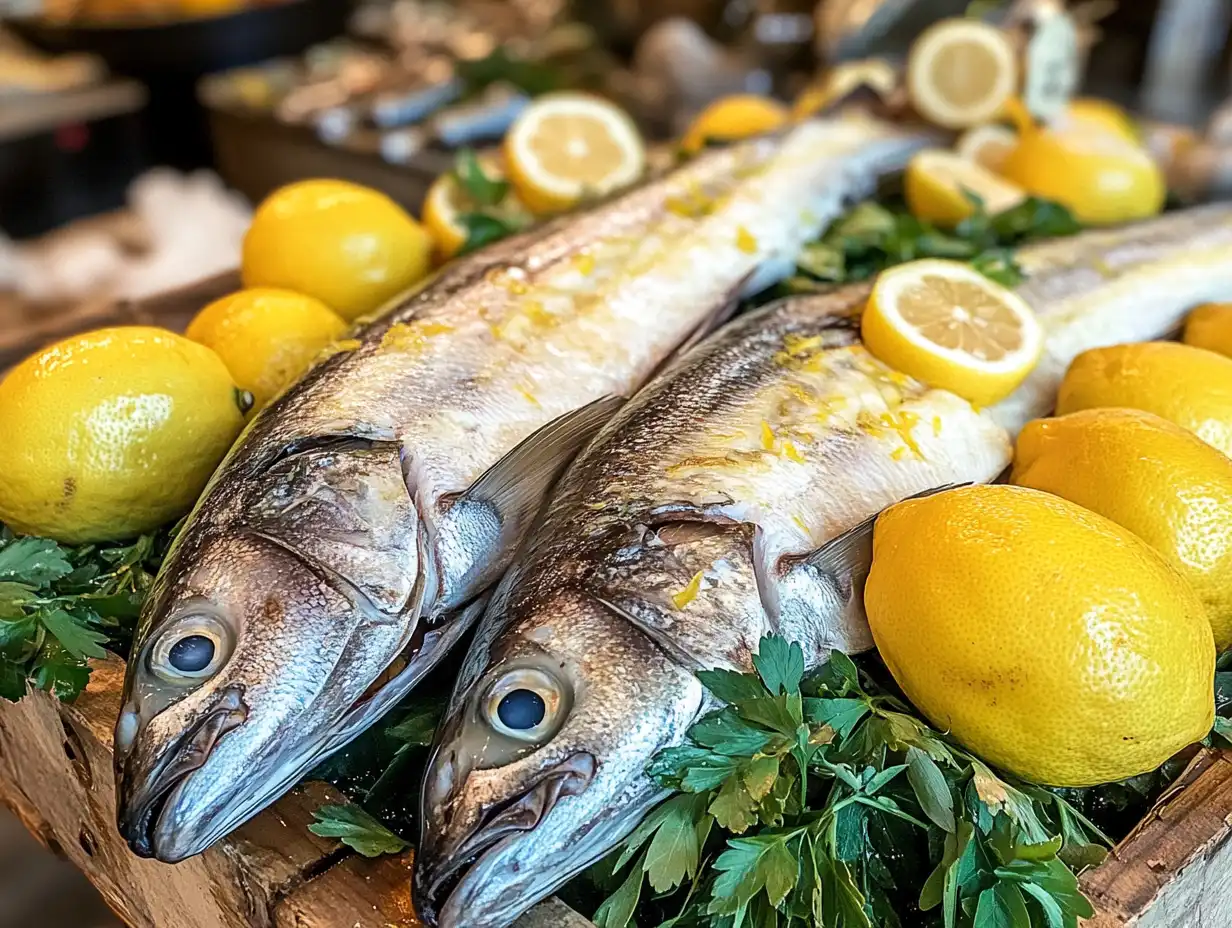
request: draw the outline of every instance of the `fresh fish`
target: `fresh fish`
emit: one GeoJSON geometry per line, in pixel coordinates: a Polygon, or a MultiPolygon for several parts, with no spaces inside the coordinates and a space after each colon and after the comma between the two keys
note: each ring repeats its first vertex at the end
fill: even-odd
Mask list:
{"type": "Polygon", "coordinates": [[[136,853],[174,862],[199,852],[279,796],[324,757],[365,729],[413,687],[474,621],[553,480],[598,425],[681,345],[714,325],[741,290],[765,284],[789,270],[796,252],[855,194],[866,194],[880,173],[897,168],[929,139],[870,119],[803,123],[784,135],[714,151],[635,191],[450,264],[432,282],[388,308],[259,415],[219,470],[181,533],[147,602],[131,654],[115,741],[121,830],[136,853]]]}
{"type": "Polygon", "coordinates": [[[415,902],[427,923],[445,928],[499,928],[614,847],[663,795],[642,772],[655,752],[678,743],[709,702],[693,671],[717,666],[748,671],[760,637],[772,631],[801,643],[812,666],[835,648],[855,653],[873,645],[860,604],[871,553],[871,518],[890,503],[942,485],[995,479],[1011,460],[1011,438],[1029,418],[1048,413],[1061,375],[1073,356],[1089,347],[1168,334],[1195,302],[1232,297],[1232,207],[1178,213],[1128,230],[1096,233],[1021,250],[1017,258],[1030,275],[1019,291],[1041,314],[1048,346],[1039,366],[1012,398],[984,412],[946,391],[929,389],[872,358],[859,342],[858,319],[869,285],[783,301],[736,321],[688,354],[624,406],[567,470],[521,556],[498,587],[465,662],[424,781],[423,826],[414,879],[415,902]]]}

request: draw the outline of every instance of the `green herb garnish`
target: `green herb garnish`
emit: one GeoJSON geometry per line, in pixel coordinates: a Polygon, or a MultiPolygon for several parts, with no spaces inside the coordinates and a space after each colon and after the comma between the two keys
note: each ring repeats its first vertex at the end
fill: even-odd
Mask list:
{"type": "Polygon", "coordinates": [[[816,290],[815,281],[834,283],[864,280],[893,265],[923,258],[944,258],[971,262],[978,270],[1005,286],[1016,286],[1024,278],[1013,257],[1013,248],[1025,242],[1073,234],[1081,228],[1069,212],[1057,204],[1033,198],[996,216],[988,216],[974,196],[977,212],[951,232],[945,232],[915,218],[903,206],[888,208],[872,201],[863,202],[831,225],[818,241],[806,246],[796,264],[800,273],[786,284],[789,291],[816,290]]]}
{"type": "Polygon", "coordinates": [[[508,182],[488,175],[473,150],[463,149],[457,154],[453,173],[461,191],[473,209],[458,215],[458,221],[466,228],[467,238],[457,254],[466,254],[506,237],[530,225],[532,218],[517,202],[509,198],[510,188],[508,182]]]}
{"type": "Polygon", "coordinates": [[[654,904],[676,912],[660,926],[865,928],[925,924],[957,928],[1000,928],[1004,926],[1067,928],[1092,913],[1071,868],[1099,862],[1109,839],[1057,793],[1000,777],[982,762],[915,717],[906,704],[862,675],[850,658],[836,652],[821,669],[805,677],[802,649],[776,637],[763,638],[752,675],[720,670],[698,674],[705,686],[728,706],[706,714],[690,729],[688,742],[657,754],[647,773],[676,794],[655,810],[616,853],[612,872],[629,871],[594,916],[599,928],[626,928],[636,911],[643,926],[643,882],[661,897],[654,904]]]}
{"type": "Polygon", "coordinates": [[[396,854],[409,848],[410,844],[356,805],[326,805],[314,811],[314,822],[308,827],[312,833],[322,837],[335,838],[365,857],[373,858],[388,854],[396,854]]]}
{"type": "Polygon", "coordinates": [[[131,544],[64,546],[45,538],[17,536],[0,525],[0,697],[17,701],[25,694],[27,682],[70,702],[84,689],[90,676],[89,659],[105,657],[105,648],[126,650],[142,603],[167,546],[168,534],[142,536],[131,544]]]}

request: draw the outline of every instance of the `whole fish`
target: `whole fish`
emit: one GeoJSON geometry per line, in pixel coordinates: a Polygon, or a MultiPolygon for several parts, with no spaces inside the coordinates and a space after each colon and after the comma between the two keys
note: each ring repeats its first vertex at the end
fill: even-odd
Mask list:
{"type": "Polygon", "coordinates": [[[1096,233],[1020,250],[1017,260],[1030,275],[1019,291],[1041,316],[1047,346],[1041,363],[1011,398],[984,412],[949,392],[928,388],[874,359],[859,342],[858,316],[869,285],[784,301],[737,320],[682,358],[622,408],[570,466],[518,561],[499,586],[468,654],[424,780],[422,833],[414,877],[415,904],[428,923],[446,928],[499,928],[614,847],[664,795],[643,771],[655,752],[678,743],[709,702],[693,671],[714,666],[748,671],[761,636],[773,632],[800,643],[811,666],[836,648],[853,653],[873,646],[862,608],[862,588],[871,557],[871,518],[893,502],[944,484],[994,480],[1011,461],[1011,437],[1032,417],[1048,413],[1067,363],[1089,347],[1166,335],[1195,303],[1232,297],[1232,207],[1178,213],[1128,230],[1096,233]]]}
{"type": "Polygon", "coordinates": [[[623,395],[629,395],[687,340],[713,326],[740,291],[766,284],[791,269],[794,255],[852,196],[866,194],[881,173],[899,168],[928,138],[871,120],[856,118],[800,124],[786,134],[709,152],[663,178],[581,214],[566,217],[450,264],[431,283],[392,305],[259,415],[215,474],[165,562],[139,623],[115,735],[119,828],[137,854],[173,862],[199,852],[275,799],[317,763],[368,727],[413,687],[473,622],[554,479],[623,395]]]}

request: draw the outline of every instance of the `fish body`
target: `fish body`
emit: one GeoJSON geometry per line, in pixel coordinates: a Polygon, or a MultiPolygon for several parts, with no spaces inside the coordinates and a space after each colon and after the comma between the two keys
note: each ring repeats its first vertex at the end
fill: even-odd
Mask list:
{"type": "Polygon", "coordinates": [[[1078,352],[1097,345],[1168,334],[1194,303],[1232,296],[1232,209],[1221,207],[1172,216],[1132,228],[1021,249],[1018,259],[1030,275],[1019,290],[1040,315],[1047,341],[1043,362],[1011,398],[988,411],[917,382],[877,361],[860,345],[858,319],[869,285],[784,301],[739,319],[676,362],[613,417],[566,471],[527,546],[492,598],[467,657],[424,781],[423,826],[413,889],[422,916],[443,928],[499,928],[612,848],[663,795],[643,771],[655,752],[678,743],[710,701],[693,672],[714,666],[748,671],[759,640],[771,631],[801,644],[812,666],[836,648],[853,653],[873,645],[862,609],[862,588],[871,557],[871,518],[893,502],[943,485],[994,480],[1010,462],[1012,437],[1028,419],[1049,412],[1060,375],[1078,352]]]}
{"type": "Polygon", "coordinates": [[[431,283],[400,300],[364,327],[256,417],[216,474],[177,538],[143,612],[130,660],[115,741],[121,830],[137,853],[172,862],[199,852],[276,798],[319,761],[363,730],[413,687],[473,622],[552,481],[599,424],[687,340],[712,326],[741,290],[766,284],[789,270],[798,248],[839,212],[845,199],[867,193],[881,173],[896,169],[928,139],[868,119],[802,123],[785,135],[712,151],[664,177],[579,215],[566,217],[450,264],[431,283]]]}

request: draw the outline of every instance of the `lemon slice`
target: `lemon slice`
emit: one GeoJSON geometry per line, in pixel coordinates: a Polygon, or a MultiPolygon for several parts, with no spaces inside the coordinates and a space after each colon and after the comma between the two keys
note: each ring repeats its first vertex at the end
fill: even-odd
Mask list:
{"type": "Polygon", "coordinates": [[[1035,366],[1043,347],[1043,330],[1028,305],[1019,297],[967,265],[956,262],[930,259],[907,263],[883,272],[877,279],[862,318],[862,335],[866,348],[881,361],[929,385],[948,390],[978,405],[987,407],[1009,395],[1035,366]]]}
{"type": "Polygon", "coordinates": [[[794,119],[804,119],[810,117],[862,87],[867,87],[883,98],[889,97],[898,86],[899,74],[886,60],[873,58],[839,64],[832,68],[819,80],[802,91],[792,104],[791,114],[794,119]]]}
{"type": "Polygon", "coordinates": [[[691,154],[701,150],[709,141],[732,141],[772,131],[786,124],[789,119],[789,111],[785,106],[772,98],[751,94],[741,94],[722,98],[708,105],[694,120],[681,140],[681,149],[691,154]]]}
{"type": "Polygon", "coordinates": [[[953,227],[975,212],[975,205],[963,191],[967,191],[982,199],[987,214],[994,215],[1019,204],[1026,197],[1023,190],[976,163],[953,152],[942,150],[925,150],[913,156],[904,174],[904,193],[909,209],[917,218],[944,227],[953,227]]]}
{"type": "Polygon", "coordinates": [[[947,128],[962,129],[985,123],[999,115],[1006,100],[1016,92],[1019,80],[1017,57],[1007,36],[995,27],[971,19],[947,19],[932,26],[919,37],[910,50],[907,68],[907,86],[913,106],[925,119],[947,128]]]}
{"type": "Polygon", "coordinates": [[[597,97],[579,93],[558,93],[540,97],[519,116],[505,137],[504,150],[509,177],[522,200],[535,212],[549,212],[567,208],[587,197],[604,195],[638,180],[645,167],[645,146],[631,118],[620,108],[597,97]]]}
{"type": "Polygon", "coordinates": [[[971,129],[964,133],[955,144],[955,152],[962,157],[994,172],[999,171],[1001,165],[1018,142],[1018,136],[1012,129],[998,124],[985,124],[971,129]]]}

